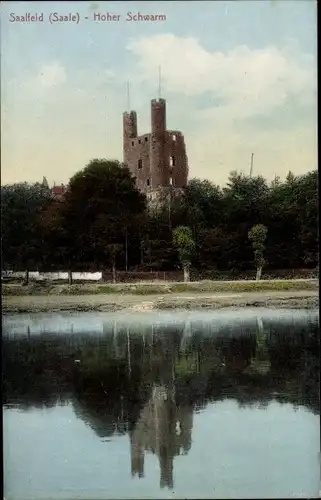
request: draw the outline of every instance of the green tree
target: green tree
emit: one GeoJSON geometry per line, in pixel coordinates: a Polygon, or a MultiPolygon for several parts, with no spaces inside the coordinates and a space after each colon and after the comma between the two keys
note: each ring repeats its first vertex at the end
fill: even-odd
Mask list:
{"type": "Polygon", "coordinates": [[[69,284],[72,284],[72,271],[77,267],[80,271],[81,265],[79,257],[81,253],[79,248],[76,248],[74,235],[71,231],[67,223],[67,217],[66,208],[63,201],[53,199],[48,205],[41,215],[40,220],[40,228],[42,240],[42,250],[43,262],[42,267],[44,271],[53,270],[68,270],[68,278],[69,284]]]}
{"type": "Polygon", "coordinates": [[[204,269],[222,269],[224,266],[224,260],[226,260],[226,255],[229,251],[231,240],[231,235],[224,231],[223,227],[215,227],[208,229],[204,229],[200,232],[197,244],[199,266],[204,269]]]}
{"type": "Polygon", "coordinates": [[[193,239],[192,232],[190,228],[185,226],[178,226],[173,232],[173,241],[174,245],[177,249],[180,261],[182,265],[184,274],[184,282],[190,281],[190,271],[191,261],[195,252],[195,243],[193,239]]]}
{"type": "Polygon", "coordinates": [[[219,187],[207,180],[200,180],[195,178],[190,180],[187,186],[185,200],[186,209],[185,220],[192,229],[194,237],[197,238],[200,230],[204,228],[211,228],[214,220],[216,224],[220,221],[222,212],[222,193],[219,187]]]}
{"type": "Polygon", "coordinates": [[[169,222],[169,216],[168,207],[155,211],[150,211],[148,222],[145,227],[145,238],[144,236],[145,243],[144,247],[145,251],[144,265],[155,270],[166,270],[173,269],[177,263],[177,255],[175,249],[173,249],[172,232],[169,222]]]}
{"type": "Polygon", "coordinates": [[[269,212],[269,189],[265,179],[259,176],[251,178],[236,172],[231,172],[227,185],[223,190],[222,209],[222,224],[225,231],[229,235],[229,247],[228,251],[225,255],[225,266],[229,269],[233,269],[237,270],[247,269],[251,266],[250,253],[250,243],[248,239],[248,232],[252,226],[259,223],[268,224],[269,212]]]}
{"type": "Polygon", "coordinates": [[[42,244],[41,234],[39,230],[39,222],[41,214],[48,204],[50,199],[50,190],[38,183],[33,184],[23,183],[17,183],[19,184],[5,185],[1,187],[1,207],[2,229],[2,265],[4,269],[20,270],[26,270],[26,282],[28,282],[30,267],[36,269],[41,264],[42,258],[41,248],[42,244]]]}
{"type": "Polygon", "coordinates": [[[269,202],[269,222],[267,223],[269,230],[266,253],[267,258],[271,267],[280,268],[316,267],[318,260],[318,174],[316,170],[303,175],[295,177],[290,172],[285,182],[279,183],[270,189],[269,202]]]}
{"type": "Polygon", "coordinates": [[[105,265],[108,260],[115,266],[115,252],[110,252],[110,248],[117,248],[116,254],[119,254],[119,244],[125,250],[132,235],[139,230],[138,223],[142,214],[146,208],[146,202],[145,197],[137,188],[129,170],[117,161],[103,160],[92,160],[85,168],[77,173],[71,178],[61,211],[64,227],[73,240],[71,244],[75,261],[87,266],[94,261],[97,266],[105,265]]]}
{"type": "Polygon", "coordinates": [[[265,263],[264,254],[265,246],[265,242],[267,234],[267,228],[261,224],[257,224],[251,228],[248,234],[249,239],[252,243],[253,248],[254,252],[254,258],[257,270],[256,275],[256,280],[261,280],[262,270],[265,263]]]}
{"type": "Polygon", "coordinates": [[[296,187],[292,204],[292,210],[296,213],[297,225],[297,242],[296,246],[299,259],[303,262],[305,266],[314,267],[318,265],[318,173],[316,170],[296,178],[296,187]]]}

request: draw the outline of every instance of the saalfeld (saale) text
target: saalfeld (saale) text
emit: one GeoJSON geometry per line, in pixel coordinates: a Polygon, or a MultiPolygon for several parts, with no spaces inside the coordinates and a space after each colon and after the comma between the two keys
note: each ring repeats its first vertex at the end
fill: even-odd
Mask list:
{"type": "Polygon", "coordinates": [[[33,14],[29,12],[22,15],[15,15],[14,13],[10,13],[9,17],[9,21],[12,22],[24,23],[37,22],[43,22],[44,20],[44,14],[42,13],[37,13],[33,14]]]}

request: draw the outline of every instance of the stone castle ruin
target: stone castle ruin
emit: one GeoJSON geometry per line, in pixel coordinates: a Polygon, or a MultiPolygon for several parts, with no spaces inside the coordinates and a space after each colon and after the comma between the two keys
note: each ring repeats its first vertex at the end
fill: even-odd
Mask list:
{"type": "Polygon", "coordinates": [[[162,99],[152,99],[151,104],[151,132],[143,135],[138,135],[137,120],[137,113],[133,111],[123,113],[123,160],[132,173],[136,178],[137,187],[146,194],[149,201],[158,201],[182,194],[187,184],[188,174],[188,163],[183,132],[166,129],[166,101],[162,99]]]}

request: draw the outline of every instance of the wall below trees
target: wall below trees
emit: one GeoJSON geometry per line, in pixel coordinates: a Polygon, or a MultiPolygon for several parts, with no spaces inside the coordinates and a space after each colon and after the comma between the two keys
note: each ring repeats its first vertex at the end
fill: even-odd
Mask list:
{"type": "MultiPolygon", "coordinates": [[[[132,271],[128,272],[122,271],[116,271],[116,282],[124,283],[144,281],[152,281],[159,280],[164,281],[183,282],[184,279],[182,270],[174,271],[132,271]]],[[[251,270],[236,273],[213,271],[209,270],[201,272],[191,269],[191,281],[214,280],[248,280],[255,279],[256,270],[251,270]]],[[[316,278],[317,274],[315,270],[311,269],[282,269],[280,270],[268,270],[263,274],[262,279],[303,279],[316,278]]],[[[113,282],[113,275],[112,271],[107,270],[100,272],[73,272],[72,277],[74,281],[90,281],[113,282]]],[[[32,281],[68,281],[68,272],[61,272],[41,273],[37,271],[29,271],[29,279],[32,281]]],[[[26,275],[25,271],[16,272],[8,271],[2,271],[1,275],[4,280],[19,280],[24,279],[26,275]]]]}
{"type": "MultiPolygon", "coordinates": [[[[68,280],[68,272],[57,272],[41,273],[37,271],[29,271],[29,279],[36,281],[51,281],[68,280]]],[[[102,272],[89,273],[83,272],[73,272],[72,275],[73,280],[90,281],[98,281],[102,279],[102,272]]],[[[26,275],[26,271],[18,272],[6,271],[2,271],[1,276],[8,279],[24,279],[26,275]]]]}

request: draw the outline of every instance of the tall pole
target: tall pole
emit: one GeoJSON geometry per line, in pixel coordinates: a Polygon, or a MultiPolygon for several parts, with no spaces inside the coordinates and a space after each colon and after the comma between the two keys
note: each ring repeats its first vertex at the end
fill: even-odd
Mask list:
{"type": "Polygon", "coordinates": [[[161,66],[159,66],[158,69],[158,96],[160,100],[161,97],[161,66]]]}
{"type": "Polygon", "coordinates": [[[130,84],[128,80],[127,82],[127,107],[129,113],[130,111],[130,84]]]}
{"type": "Polygon", "coordinates": [[[253,167],[253,163],[254,153],[252,153],[251,156],[251,161],[250,174],[250,178],[252,177],[253,167]]]}
{"type": "Polygon", "coordinates": [[[125,263],[126,273],[128,270],[128,230],[126,225],[125,234],[125,263]]]}

